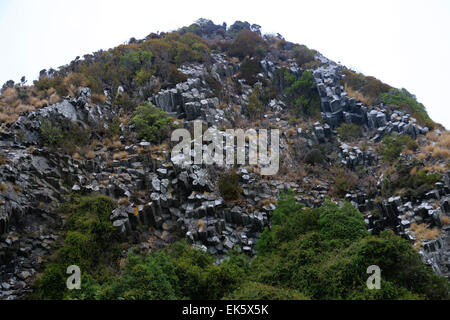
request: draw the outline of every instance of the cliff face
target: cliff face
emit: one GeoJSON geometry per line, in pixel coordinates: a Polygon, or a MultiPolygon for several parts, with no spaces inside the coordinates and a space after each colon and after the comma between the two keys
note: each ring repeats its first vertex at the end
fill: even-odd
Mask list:
{"type": "Polygon", "coordinates": [[[234,248],[251,256],[256,255],[256,243],[262,231],[270,225],[270,217],[280,193],[292,189],[298,201],[309,207],[319,207],[327,196],[338,202],[347,200],[364,215],[368,230],[375,234],[388,228],[409,240],[438,274],[449,276],[450,212],[449,134],[430,120],[409,93],[392,88],[375,79],[357,74],[309,49],[286,41],[280,36],[261,36],[258,26],[239,22],[228,28],[204,21],[170,34],[151,34],[144,40],[135,40],[106,52],[99,52],[77,59],[59,70],[42,71],[40,78],[33,86],[6,84],[2,90],[1,107],[4,115],[0,135],[0,299],[22,298],[32,290],[31,284],[53,252],[53,244],[58,243],[65,217],[57,208],[77,195],[101,194],[112,198],[117,204],[109,219],[120,232],[123,243],[148,252],[183,238],[222,259],[234,248]],[[262,176],[258,167],[247,164],[232,170],[230,165],[186,165],[172,162],[170,137],[162,132],[181,127],[192,130],[195,120],[201,120],[204,128],[233,129],[280,129],[280,170],[275,176],[262,176]],[[170,117],[167,128],[154,122],[141,130],[136,106],[150,106],[146,102],[164,111],[160,117],[170,117]]]}

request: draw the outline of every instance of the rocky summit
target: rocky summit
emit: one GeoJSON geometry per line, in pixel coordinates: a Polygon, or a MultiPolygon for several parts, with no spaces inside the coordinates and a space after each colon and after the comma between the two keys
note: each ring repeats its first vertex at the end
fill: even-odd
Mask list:
{"type": "MultiPolygon", "coordinates": [[[[203,19],[171,33],[151,33],[144,39],[131,38],[127,44],[79,57],[59,69],[42,70],[33,85],[9,81],[2,86],[0,102],[0,299],[239,299],[447,299],[450,270],[450,132],[429,117],[424,106],[407,89],[397,89],[330,60],[317,51],[285,40],[281,35],[261,34],[259,25],[238,21],[229,26],[203,19]],[[195,121],[201,121],[203,132],[212,127],[224,133],[230,129],[279,130],[279,171],[274,175],[262,175],[260,167],[250,164],[175,162],[171,153],[178,140],[171,141],[172,131],[183,128],[193,133],[195,121]],[[381,270],[381,290],[366,290],[367,267],[377,264],[381,270]],[[81,267],[81,291],[66,288],[67,268],[72,265],[81,267]]],[[[206,153],[210,143],[202,141],[199,149],[206,153]]],[[[250,147],[248,142],[242,150],[248,155],[250,147]]],[[[189,145],[199,144],[192,136],[189,145]]],[[[195,147],[188,156],[195,157],[195,147]]]]}

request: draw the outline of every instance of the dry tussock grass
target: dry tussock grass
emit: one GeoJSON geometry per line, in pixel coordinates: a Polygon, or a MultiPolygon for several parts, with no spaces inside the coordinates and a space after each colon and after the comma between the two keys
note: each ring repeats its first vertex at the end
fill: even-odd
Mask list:
{"type": "Polygon", "coordinates": [[[130,204],[128,198],[124,197],[124,198],[119,199],[118,204],[122,206],[128,206],[130,204]]]}
{"type": "MultiPolygon", "coordinates": [[[[25,113],[34,111],[37,108],[44,107],[50,103],[43,97],[47,97],[46,93],[38,92],[35,87],[21,86],[12,88],[6,88],[0,96],[0,123],[14,123],[19,117],[25,113]]],[[[59,99],[56,95],[52,100],[58,100],[59,99]]]]}
{"type": "Polygon", "coordinates": [[[449,225],[450,223],[450,218],[446,216],[443,216],[442,219],[442,224],[445,225],[449,225]]]}
{"type": "Polygon", "coordinates": [[[96,156],[95,152],[91,150],[89,150],[85,153],[84,157],[87,159],[94,159],[96,156]]]}
{"type": "Polygon", "coordinates": [[[353,98],[361,102],[365,105],[369,106],[372,104],[372,100],[368,97],[367,97],[359,91],[353,89],[346,84],[345,86],[345,90],[350,98],[353,98]]]}
{"type": "Polygon", "coordinates": [[[123,160],[127,158],[129,154],[125,151],[121,151],[121,152],[116,153],[113,155],[113,159],[116,160],[123,160]]]}
{"type": "Polygon", "coordinates": [[[427,224],[418,224],[415,223],[411,224],[410,228],[414,233],[415,237],[419,240],[433,240],[437,239],[440,234],[441,233],[439,229],[429,229],[427,224]]]}
{"type": "Polygon", "coordinates": [[[91,96],[91,100],[94,104],[98,104],[101,105],[105,104],[106,100],[106,96],[101,94],[92,94],[91,96]]]}
{"type": "Polygon", "coordinates": [[[426,135],[427,143],[421,145],[419,150],[418,159],[422,161],[426,161],[426,166],[433,172],[444,172],[447,170],[446,165],[448,166],[449,161],[450,157],[450,131],[443,131],[440,135],[436,134],[436,131],[431,131],[426,135]]]}

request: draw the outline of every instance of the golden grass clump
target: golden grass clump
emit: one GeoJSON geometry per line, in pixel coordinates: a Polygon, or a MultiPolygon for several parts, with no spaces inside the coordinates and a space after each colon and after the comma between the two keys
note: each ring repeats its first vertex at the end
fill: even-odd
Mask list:
{"type": "Polygon", "coordinates": [[[35,107],[32,105],[19,104],[15,111],[20,114],[27,112],[31,112],[35,110],[35,107]]]}
{"type": "Polygon", "coordinates": [[[446,160],[449,164],[448,159],[450,159],[450,131],[445,131],[438,135],[436,131],[432,131],[426,134],[427,144],[421,146],[420,151],[418,158],[419,160],[423,160],[427,159],[427,166],[436,169],[441,172],[446,170],[442,164],[442,160],[446,160]],[[437,163],[433,160],[440,161],[437,163]]]}
{"type": "Polygon", "coordinates": [[[94,159],[96,156],[95,152],[91,150],[88,150],[85,154],[85,158],[88,159],[94,159]]]}
{"type": "Polygon", "coordinates": [[[123,160],[127,158],[128,156],[128,152],[124,151],[120,151],[122,152],[115,153],[113,156],[113,159],[116,160],[123,160]]]}
{"type": "Polygon", "coordinates": [[[437,158],[445,159],[449,159],[450,157],[450,150],[447,148],[439,147],[435,147],[432,153],[432,157],[436,159],[437,158]]]}
{"type": "Polygon", "coordinates": [[[130,204],[128,198],[124,197],[118,200],[118,204],[121,206],[128,206],[130,204]]]}
{"type": "Polygon", "coordinates": [[[49,100],[50,102],[50,104],[54,104],[58,103],[62,101],[62,98],[56,93],[55,93],[51,95],[49,100]]]}
{"type": "Polygon", "coordinates": [[[353,89],[346,84],[345,85],[345,90],[347,93],[348,97],[353,98],[361,102],[365,105],[369,106],[372,104],[372,100],[368,97],[367,97],[362,93],[359,91],[353,89]]]}
{"type": "Polygon", "coordinates": [[[16,89],[14,88],[5,88],[7,89],[3,90],[2,95],[4,97],[5,101],[7,104],[11,104],[12,103],[18,99],[18,94],[16,89]]]}
{"type": "Polygon", "coordinates": [[[80,154],[76,152],[77,153],[74,153],[72,157],[77,160],[81,160],[81,158],[80,154]]]}
{"type": "Polygon", "coordinates": [[[103,145],[107,147],[109,147],[113,144],[112,143],[111,139],[107,138],[106,137],[103,141],[103,145]]]}
{"type": "Polygon", "coordinates": [[[446,216],[443,216],[442,219],[442,224],[445,225],[449,225],[450,223],[450,218],[446,216]]]}
{"type": "Polygon", "coordinates": [[[426,154],[425,153],[421,153],[418,155],[418,159],[421,161],[425,160],[426,158],[426,154]]]}
{"type": "Polygon", "coordinates": [[[427,224],[420,224],[412,223],[410,227],[410,228],[414,233],[415,237],[419,240],[433,240],[437,239],[440,234],[441,233],[439,229],[429,229],[427,224]]]}
{"type": "Polygon", "coordinates": [[[113,147],[118,149],[122,149],[123,147],[123,146],[120,140],[117,140],[113,141],[113,147]]]}
{"type": "Polygon", "coordinates": [[[106,100],[106,96],[102,94],[92,94],[91,97],[91,101],[95,104],[101,105],[105,104],[106,100]]]}

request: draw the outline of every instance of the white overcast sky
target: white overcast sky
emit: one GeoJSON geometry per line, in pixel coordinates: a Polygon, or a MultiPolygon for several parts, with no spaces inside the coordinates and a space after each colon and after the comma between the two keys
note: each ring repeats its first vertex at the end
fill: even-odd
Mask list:
{"type": "Polygon", "coordinates": [[[355,0],[259,1],[239,0],[214,1],[186,0],[182,1],[92,0],[0,0],[0,84],[10,79],[17,81],[24,75],[30,80],[36,79],[41,69],[56,68],[69,62],[76,57],[102,49],[107,49],[125,42],[131,37],[142,38],[152,32],[174,30],[190,24],[200,17],[211,19],[217,24],[225,22],[229,25],[237,20],[260,24],[264,33],[272,32],[281,34],[289,41],[304,44],[319,51],[329,58],[369,75],[374,76],[395,87],[405,87],[423,103],[434,120],[450,129],[450,0],[355,0]]]}

